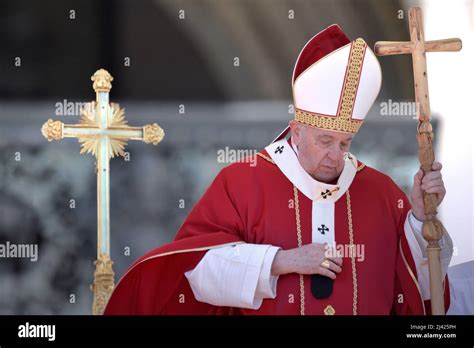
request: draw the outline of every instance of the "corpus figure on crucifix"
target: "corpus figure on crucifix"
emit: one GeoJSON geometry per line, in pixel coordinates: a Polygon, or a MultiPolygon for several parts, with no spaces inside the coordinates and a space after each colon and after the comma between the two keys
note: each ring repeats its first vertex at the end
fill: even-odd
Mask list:
{"type": "MultiPolygon", "coordinates": [[[[363,39],[350,40],[338,25],[332,25],[312,37],[302,49],[296,61],[292,79],[295,117],[278,137],[257,155],[257,164],[252,166],[245,161],[229,165],[220,172],[181,226],[174,242],[153,250],[136,261],[118,283],[105,310],[105,314],[182,314],[309,315],[428,314],[430,297],[427,260],[423,253],[426,247],[421,230],[425,218],[423,191],[433,194],[439,203],[446,194],[438,163],[434,163],[430,172],[416,174],[409,199],[388,176],[360,162],[349,152],[351,144],[381,88],[381,69],[376,56],[363,39]]],[[[452,254],[452,241],[446,232],[442,237],[441,266],[443,279],[452,254]]],[[[445,305],[449,306],[449,295],[447,290],[445,305]]],[[[448,281],[445,277],[444,285],[448,290],[448,281]]]]}

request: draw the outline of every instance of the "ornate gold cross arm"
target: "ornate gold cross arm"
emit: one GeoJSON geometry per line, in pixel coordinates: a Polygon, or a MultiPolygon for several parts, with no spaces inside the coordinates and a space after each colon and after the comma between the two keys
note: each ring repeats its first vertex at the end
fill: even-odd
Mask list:
{"type": "Polygon", "coordinates": [[[92,126],[76,124],[65,124],[60,121],[55,121],[49,118],[42,128],[42,133],[48,141],[57,140],[67,137],[77,138],[90,137],[94,137],[102,135],[114,138],[137,140],[142,140],[146,143],[151,143],[156,146],[164,137],[164,133],[157,123],[149,124],[142,127],[109,127],[106,129],[102,129],[92,126]]]}
{"type": "Polygon", "coordinates": [[[57,140],[67,137],[75,138],[94,137],[102,135],[112,138],[139,140],[156,145],[163,139],[164,133],[157,123],[149,124],[142,127],[109,127],[103,130],[97,127],[71,124],[65,124],[60,121],[55,121],[50,119],[42,126],[42,132],[44,136],[48,141],[57,140]]]}
{"type": "Polygon", "coordinates": [[[110,246],[109,159],[118,156],[125,156],[124,148],[129,140],[140,140],[150,144],[157,145],[164,137],[164,131],[157,123],[149,124],[142,127],[132,127],[127,125],[124,110],[117,104],[109,102],[109,93],[112,87],[113,77],[105,70],[99,68],[91,78],[96,95],[96,100],[86,104],[81,111],[81,118],[79,124],[65,124],[60,121],[50,119],[45,122],[41,130],[45,138],[49,141],[67,138],[77,138],[81,145],[81,154],[90,153],[96,157],[97,185],[97,213],[98,239],[96,269],[92,288],[94,292],[93,314],[102,314],[114,286],[114,273],[111,268],[113,263],[110,257],[110,246]]]}
{"type": "MultiPolygon", "coordinates": [[[[164,137],[164,131],[157,123],[149,124],[142,127],[120,126],[108,126],[104,128],[94,124],[94,119],[89,119],[90,115],[88,110],[83,109],[81,122],[78,124],[64,124],[63,122],[51,119],[44,123],[41,130],[44,137],[49,141],[62,139],[67,137],[72,138],[84,139],[89,138],[96,138],[100,136],[104,136],[110,139],[116,139],[125,141],[130,140],[140,140],[150,144],[157,145],[164,137]]],[[[111,104],[112,111],[123,112],[123,109],[119,108],[118,104],[111,104]]]]}
{"type": "MultiPolygon", "coordinates": [[[[410,42],[394,42],[380,41],[375,44],[374,50],[377,55],[412,54],[412,58],[418,121],[417,130],[417,138],[419,146],[419,158],[422,170],[425,174],[431,171],[434,160],[433,143],[434,134],[430,122],[431,115],[428,86],[426,56],[426,52],[452,52],[461,50],[462,46],[461,40],[457,38],[431,41],[424,41],[423,22],[421,8],[409,8],[409,18],[410,42]]],[[[443,237],[444,227],[436,217],[437,211],[437,199],[436,194],[424,192],[424,201],[426,221],[424,221],[422,229],[423,237],[428,243],[427,249],[429,268],[432,315],[445,314],[444,305],[444,292],[441,274],[440,253],[439,240],[443,237]]]]}
{"type": "Polygon", "coordinates": [[[111,139],[126,140],[140,140],[150,144],[157,145],[164,137],[164,132],[160,126],[156,123],[146,125],[142,127],[133,127],[127,126],[121,127],[117,126],[104,129],[94,126],[90,126],[86,124],[65,124],[60,121],[56,121],[49,119],[42,127],[42,134],[48,141],[59,140],[65,138],[76,138],[80,139],[93,138],[100,136],[105,136],[111,139]]]}

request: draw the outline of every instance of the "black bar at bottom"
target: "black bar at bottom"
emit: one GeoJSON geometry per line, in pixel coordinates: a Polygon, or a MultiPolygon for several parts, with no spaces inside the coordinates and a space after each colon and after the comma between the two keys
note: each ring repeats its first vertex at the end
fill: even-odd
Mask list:
{"type": "Polygon", "coordinates": [[[36,346],[45,347],[52,345],[129,344],[134,347],[147,343],[166,344],[184,343],[191,344],[201,343],[210,344],[221,344],[226,336],[233,343],[284,343],[291,344],[307,342],[333,344],[363,344],[387,342],[387,343],[425,345],[440,344],[474,346],[474,316],[433,316],[429,317],[415,316],[398,317],[392,316],[367,316],[363,317],[337,316],[311,316],[299,317],[291,316],[241,317],[145,316],[137,317],[117,316],[113,317],[73,316],[0,316],[0,348],[6,348],[16,346],[36,346]],[[44,325],[54,325],[54,341],[52,335],[52,326],[44,325]],[[30,337],[40,335],[44,337],[30,337]]]}

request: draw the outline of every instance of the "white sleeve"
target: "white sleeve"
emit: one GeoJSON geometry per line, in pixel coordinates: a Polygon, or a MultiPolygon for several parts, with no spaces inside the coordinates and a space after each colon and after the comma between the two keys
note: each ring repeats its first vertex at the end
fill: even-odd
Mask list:
{"type": "MultiPolygon", "coordinates": [[[[426,249],[429,243],[423,238],[421,230],[423,223],[415,218],[411,211],[410,211],[405,222],[404,229],[408,244],[416,266],[417,276],[423,300],[430,300],[430,290],[429,273],[427,253],[426,249]]],[[[441,247],[440,257],[441,265],[442,279],[445,278],[450,261],[453,254],[453,243],[451,238],[446,231],[439,243],[441,247]]]]}
{"type": "Polygon", "coordinates": [[[449,282],[450,288],[450,306],[447,315],[474,315],[474,261],[470,261],[453,266],[448,269],[449,282]]]}
{"type": "Polygon", "coordinates": [[[264,298],[275,298],[278,276],[271,275],[271,267],[276,253],[280,248],[269,245],[249,244],[237,244],[232,246],[227,246],[209,250],[194,269],[185,273],[196,300],[214,305],[244,308],[257,309],[261,306],[264,298]]]}

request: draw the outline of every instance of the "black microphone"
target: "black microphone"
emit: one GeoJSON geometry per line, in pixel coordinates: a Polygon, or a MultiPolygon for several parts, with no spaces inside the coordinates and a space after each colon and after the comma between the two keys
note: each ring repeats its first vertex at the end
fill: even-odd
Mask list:
{"type": "Polygon", "coordinates": [[[329,277],[318,274],[314,274],[311,278],[311,291],[313,295],[316,299],[323,299],[327,298],[332,294],[333,288],[333,279],[329,278],[329,277]]]}

